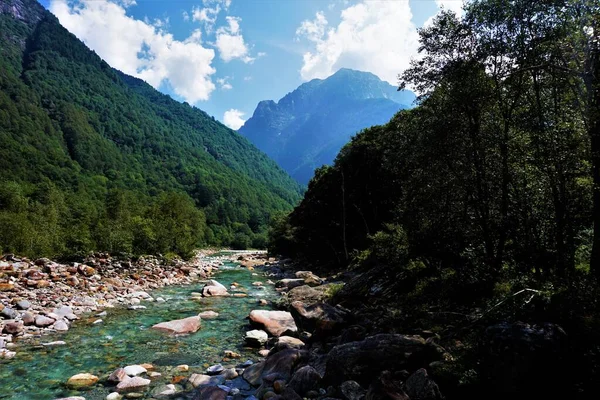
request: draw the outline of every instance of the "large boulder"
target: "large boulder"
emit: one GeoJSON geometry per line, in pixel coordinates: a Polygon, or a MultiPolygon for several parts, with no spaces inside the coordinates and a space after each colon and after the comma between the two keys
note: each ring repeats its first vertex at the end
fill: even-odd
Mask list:
{"type": "Polygon", "coordinates": [[[303,397],[310,391],[317,388],[319,383],[322,378],[320,374],[311,366],[307,365],[307,366],[302,367],[295,371],[288,385],[292,389],[299,395],[303,397]]]}
{"type": "Polygon", "coordinates": [[[428,376],[427,372],[423,367],[411,375],[405,382],[405,391],[411,400],[439,400],[443,398],[437,384],[428,376]]]}
{"type": "Polygon", "coordinates": [[[247,381],[254,386],[258,386],[262,384],[263,377],[273,374],[278,374],[285,380],[289,380],[292,372],[294,368],[300,361],[304,357],[304,353],[295,349],[286,349],[270,355],[263,361],[246,368],[242,376],[247,381]]]}
{"type": "Polygon", "coordinates": [[[337,332],[344,324],[348,316],[347,312],[337,307],[324,303],[318,303],[310,305],[300,301],[293,301],[291,311],[294,318],[302,330],[328,335],[337,332]]]}
{"type": "Polygon", "coordinates": [[[329,296],[330,285],[323,285],[316,287],[312,287],[308,285],[304,285],[293,288],[283,295],[282,300],[283,305],[289,306],[292,302],[297,301],[301,301],[308,304],[312,304],[325,301],[329,296]]]}
{"type": "Polygon", "coordinates": [[[277,337],[286,332],[297,332],[297,328],[291,313],[284,311],[254,310],[250,314],[249,318],[252,324],[263,328],[271,335],[277,337]]]}
{"type": "Polygon", "coordinates": [[[201,326],[201,320],[199,316],[194,316],[187,318],[165,322],[160,323],[152,326],[152,328],[160,331],[172,334],[184,334],[193,333],[199,330],[201,326]]]}
{"type": "Polygon", "coordinates": [[[396,334],[379,334],[368,337],[361,341],[357,341],[335,346],[328,354],[324,379],[329,384],[338,385],[347,380],[354,380],[361,384],[367,384],[379,376],[383,370],[413,370],[427,365],[431,362],[439,360],[442,356],[443,350],[438,346],[432,343],[427,343],[422,337],[396,334]]]}
{"type": "Polygon", "coordinates": [[[226,287],[215,280],[209,280],[202,290],[202,296],[207,297],[228,296],[229,294],[226,287]]]}
{"type": "Polygon", "coordinates": [[[517,393],[540,398],[544,396],[557,395],[555,387],[547,382],[555,382],[565,379],[564,362],[569,358],[566,332],[559,326],[551,323],[532,325],[520,322],[513,323],[503,322],[487,328],[479,350],[481,357],[480,374],[484,381],[498,393],[502,393],[510,396],[517,393]]]}

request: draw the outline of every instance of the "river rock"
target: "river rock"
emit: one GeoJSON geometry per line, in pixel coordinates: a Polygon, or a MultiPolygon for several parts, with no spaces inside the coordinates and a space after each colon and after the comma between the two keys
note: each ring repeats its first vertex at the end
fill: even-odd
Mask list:
{"type": "Polygon", "coordinates": [[[122,395],[117,392],[112,392],[106,396],[105,400],[120,400],[124,397],[122,395]]]}
{"type": "Polygon", "coordinates": [[[256,386],[260,385],[262,383],[263,377],[273,374],[279,374],[284,380],[289,380],[293,369],[304,356],[304,353],[295,349],[287,349],[270,355],[267,359],[259,363],[257,363],[245,369],[243,373],[243,378],[248,381],[251,385],[256,386]]]}
{"type": "Polygon", "coordinates": [[[0,316],[1,316],[6,319],[14,319],[18,317],[19,315],[19,313],[15,310],[14,309],[9,307],[6,307],[0,311],[0,316]]]}
{"type": "Polygon", "coordinates": [[[72,376],[67,382],[67,386],[70,388],[75,389],[91,386],[97,383],[99,379],[97,376],[87,373],[83,373],[72,376]]]}
{"type": "Polygon", "coordinates": [[[82,275],[86,277],[90,277],[96,274],[96,270],[92,267],[85,265],[80,265],[77,270],[82,275]]]}
{"type": "Polygon", "coordinates": [[[74,314],[74,313],[71,307],[67,306],[63,306],[56,308],[55,308],[52,313],[59,317],[65,318],[69,320],[74,320],[79,318],[74,314]]]}
{"type": "Polygon", "coordinates": [[[66,342],[62,341],[52,341],[54,342],[43,343],[42,345],[46,347],[50,347],[66,345],[66,342]]]}
{"type": "Polygon", "coordinates": [[[307,365],[296,370],[288,384],[288,387],[292,389],[299,395],[303,397],[310,391],[317,387],[322,378],[320,374],[311,366],[307,365]]]}
{"type": "Polygon", "coordinates": [[[83,397],[79,396],[70,396],[70,397],[54,399],[57,400],[87,400],[83,397]]]}
{"type": "Polygon", "coordinates": [[[202,385],[213,385],[215,386],[223,384],[225,380],[225,377],[221,375],[212,376],[203,374],[192,374],[188,380],[195,388],[202,385]]]}
{"type": "Polygon", "coordinates": [[[69,325],[63,320],[59,320],[57,321],[56,321],[53,327],[56,331],[59,331],[64,332],[69,330],[69,325]]]}
{"type": "Polygon", "coordinates": [[[124,368],[118,368],[108,377],[108,381],[116,384],[128,378],[128,376],[124,368]]]}
{"type": "Polygon", "coordinates": [[[320,335],[328,335],[337,333],[344,324],[349,313],[337,307],[324,303],[319,303],[308,305],[300,301],[295,301],[291,303],[291,311],[295,321],[297,321],[300,328],[306,331],[314,332],[320,335]]]}
{"type": "Polygon", "coordinates": [[[16,303],[16,308],[19,310],[27,310],[31,307],[31,303],[27,300],[21,300],[16,303]]]}
{"type": "Polygon", "coordinates": [[[207,284],[203,287],[202,291],[202,295],[205,297],[228,296],[227,288],[218,282],[214,280],[209,280],[207,284]]]}
{"type": "Polygon", "coordinates": [[[261,330],[252,330],[245,333],[245,340],[246,344],[252,347],[262,347],[268,340],[268,335],[265,331],[261,330]]]}
{"type": "Polygon", "coordinates": [[[23,330],[23,324],[24,323],[20,322],[11,321],[6,323],[3,328],[3,333],[15,335],[21,333],[23,330]]]}
{"type": "Polygon", "coordinates": [[[221,373],[224,369],[224,368],[221,364],[217,364],[207,368],[206,372],[210,375],[215,375],[221,373]]]}
{"type": "Polygon", "coordinates": [[[305,347],[305,343],[301,340],[300,339],[288,336],[283,336],[279,337],[274,347],[275,347],[277,351],[278,351],[289,348],[299,349],[303,349],[305,347]]]}
{"type": "Polygon", "coordinates": [[[283,288],[290,289],[301,286],[305,284],[304,279],[283,279],[278,281],[277,281],[275,285],[278,288],[283,288]]]}
{"type": "Polygon", "coordinates": [[[200,317],[198,316],[188,317],[188,318],[160,323],[151,327],[154,329],[168,333],[175,334],[183,334],[194,333],[200,329],[200,317]]]}
{"type": "Polygon", "coordinates": [[[21,318],[25,326],[29,326],[34,324],[35,323],[35,319],[34,315],[29,312],[26,312],[22,314],[21,318]]]}
{"type": "Polygon", "coordinates": [[[140,375],[147,372],[147,369],[139,365],[130,365],[125,367],[124,368],[124,372],[129,376],[135,376],[140,375]]]}
{"type": "Polygon", "coordinates": [[[335,346],[328,354],[326,364],[325,380],[327,384],[338,385],[347,380],[354,380],[360,383],[368,383],[379,376],[382,371],[391,369],[400,370],[412,366],[425,366],[434,361],[441,359],[443,352],[440,347],[432,343],[426,343],[424,339],[418,336],[412,336],[396,334],[379,334],[368,337],[361,341],[352,342],[335,346]]]}
{"type": "Polygon", "coordinates": [[[428,376],[427,372],[423,367],[414,373],[406,380],[405,385],[406,394],[413,400],[438,400],[443,398],[437,384],[428,376]]]}
{"type": "Polygon", "coordinates": [[[203,386],[198,388],[194,391],[191,400],[226,400],[228,392],[222,388],[215,386],[203,386]]]}
{"type": "Polygon", "coordinates": [[[55,320],[46,316],[41,315],[37,315],[35,318],[35,325],[39,327],[46,327],[51,325],[55,323],[55,320]]]}
{"type": "Polygon", "coordinates": [[[356,381],[346,381],[341,384],[340,389],[343,395],[346,400],[363,400],[367,391],[359,385],[356,381]]]}
{"type": "Polygon", "coordinates": [[[14,284],[8,283],[0,283],[0,292],[4,292],[13,291],[14,289],[14,284]]]}
{"type": "Polygon", "coordinates": [[[206,311],[202,312],[199,314],[197,315],[202,319],[214,319],[218,317],[219,315],[219,314],[213,311],[209,310],[210,311],[206,311]]]}
{"type": "Polygon", "coordinates": [[[144,389],[150,385],[151,380],[139,377],[140,376],[134,376],[136,377],[127,378],[120,382],[117,386],[117,391],[121,393],[134,392],[144,389]]]}
{"type": "Polygon", "coordinates": [[[277,337],[281,335],[285,332],[297,332],[297,328],[293,318],[289,312],[284,311],[252,310],[249,317],[252,324],[266,328],[264,329],[273,336],[277,337]]]}

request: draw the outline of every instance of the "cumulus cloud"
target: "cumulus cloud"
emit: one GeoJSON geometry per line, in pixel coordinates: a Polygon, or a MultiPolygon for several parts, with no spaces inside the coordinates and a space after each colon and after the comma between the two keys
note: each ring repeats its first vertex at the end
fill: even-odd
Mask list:
{"type": "Polygon", "coordinates": [[[249,55],[249,50],[241,33],[240,27],[241,17],[226,16],[227,25],[219,28],[216,33],[216,40],[215,45],[219,52],[220,57],[223,61],[228,62],[234,59],[239,59],[246,63],[251,63],[256,59],[249,55]]]}
{"type": "Polygon", "coordinates": [[[416,27],[412,22],[412,13],[408,1],[377,1],[366,0],[341,10],[341,20],[337,26],[331,26],[322,12],[318,12],[313,20],[307,20],[302,22],[296,33],[298,39],[307,40],[312,48],[303,54],[303,65],[300,71],[302,79],[324,78],[329,76],[340,68],[345,67],[368,71],[393,84],[397,84],[397,75],[409,66],[410,58],[418,52],[418,36],[416,27]]]}
{"type": "Polygon", "coordinates": [[[430,26],[433,22],[434,18],[438,15],[440,11],[445,10],[454,12],[457,16],[461,17],[464,13],[463,6],[465,1],[461,0],[434,0],[438,8],[438,13],[428,18],[424,24],[425,27],[430,26]]]}
{"type": "Polygon", "coordinates": [[[223,120],[224,124],[232,129],[237,130],[244,125],[245,121],[242,117],[246,114],[240,110],[234,109],[229,109],[224,113],[223,120]]]}
{"type": "Polygon", "coordinates": [[[191,103],[208,99],[215,86],[210,77],[216,72],[211,65],[215,55],[214,50],[201,46],[201,34],[199,30],[195,31],[185,41],[176,41],[172,35],[152,24],[127,16],[125,6],[135,4],[134,0],[121,0],[117,2],[106,0],[85,0],[75,3],[64,0],[51,0],[50,11],[60,19],[61,24],[83,41],[112,66],[128,74],[141,78],[156,88],[165,83],[169,83],[175,93],[191,103]]]}

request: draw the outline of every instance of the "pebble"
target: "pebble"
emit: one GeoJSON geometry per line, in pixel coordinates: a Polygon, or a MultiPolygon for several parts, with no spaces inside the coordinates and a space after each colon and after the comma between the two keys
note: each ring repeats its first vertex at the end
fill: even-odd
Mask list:
{"type": "Polygon", "coordinates": [[[117,392],[113,392],[108,395],[107,395],[105,399],[108,400],[121,400],[123,397],[117,392]]]}
{"type": "Polygon", "coordinates": [[[66,345],[66,342],[62,341],[54,341],[52,342],[44,343],[41,345],[48,347],[53,346],[57,346],[66,345]]]}
{"type": "Polygon", "coordinates": [[[71,388],[76,389],[91,386],[97,383],[99,379],[97,376],[87,373],[80,373],[82,374],[77,374],[71,377],[67,382],[67,386],[71,388]]]}
{"type": "Polygon", "coordinates": [[[98,324],[103,323],[103,320],[102,319],[98,319],[93,322],[94,325],[98,324]]]}

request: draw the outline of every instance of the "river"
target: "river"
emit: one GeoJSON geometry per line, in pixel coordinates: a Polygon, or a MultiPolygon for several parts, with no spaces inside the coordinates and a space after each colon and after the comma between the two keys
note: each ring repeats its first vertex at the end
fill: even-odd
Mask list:
{"type": "Polygon", "coordinates": [[[227,287],[235,281],[240,285],[238,293],[247,293],[248,297],[217,297],[192,300],[190,294],[201,291],[203,284],[167,287],[150,292],[153,298],[163,297],[167,302],[141,302],[147,309],[131,310],[124,308],[109,308],[105,317],[85,316],[66,333],[47,335],[32,341],[20,343],[15,359],[0,362],[0,398],[19,400],[46,400],[70,396],[83,396],[88,400],[103,400],[114,388],[110,386],[105,387],[101,384],[106,377],[117,368],[132,364],[151,363],[162,376],[153,381],[146,398],[177,376],[188,376],[194,373],[203,373],[208,366],[222,362],[225,350],[232,350],[243,355],[239,362],[258,359],[257,351],[243,347],[243,336],[248,327],[247,316],[251,310],[271,307],[258,305],[258,298],[273,300],[277,294],[271,285],[256,287],[251,284],[255,281],[267,281],[263,273],[257,270],[258,276],[234,263],[226,262],[213,277],[227,287]],[[217,319],[202,321],[202,329],[191,335],[176,337],[167,335],[148,328],[157,323],[192,316],[209,309],[220,313],[217,319]],[[67,389],[65,383],[69,377],[79,373],[90,373],[100,377],[100,383],[88,391],[76,391],[67,389]],[[67,345],[46,347],[40,345],[54,341],[65,341],[67,345]],[[180,372],[175,367],[182,364],[190,365],[189,372],[180,372]],[[102,323],[92,324],[101,317],[102,323]]]}

